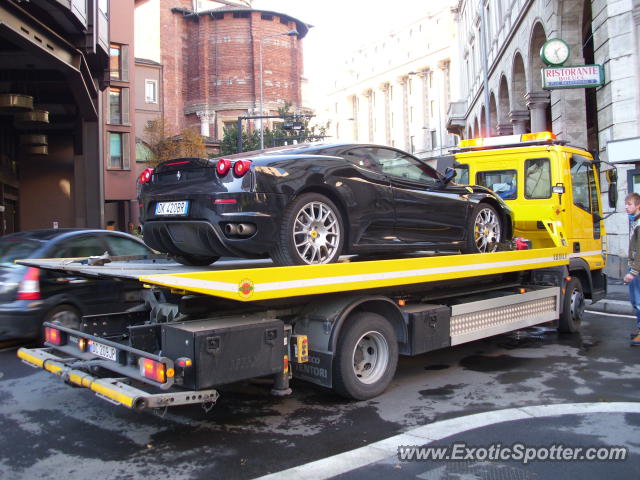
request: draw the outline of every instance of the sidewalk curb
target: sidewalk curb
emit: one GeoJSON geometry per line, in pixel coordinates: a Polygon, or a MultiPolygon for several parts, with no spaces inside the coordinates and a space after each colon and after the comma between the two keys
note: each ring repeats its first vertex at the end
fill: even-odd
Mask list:
{"type": "Polygon", "coordinates": [[[604,299],[592,304],[588,305],[586,308],[587,311],[592,311],[622,315],[626,315],[635,316],[635,312],[631,305],[629,301],[616,300],[608,299],[604,299]]]}

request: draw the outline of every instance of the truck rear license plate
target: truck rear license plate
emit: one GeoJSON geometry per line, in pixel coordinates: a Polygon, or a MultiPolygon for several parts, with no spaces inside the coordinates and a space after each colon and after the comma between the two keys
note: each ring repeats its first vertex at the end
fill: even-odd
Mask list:
{"type": "Polygon", "coordinates": [[[189,202],[187,201],[175,201],[173,202],[159,202],[156,204],[155,215],[185,215],[187,214],[189,202]]]}
{"type": "Polygon", "coordinates": [[[117,361],[117,352],[116,348],[96,342],[91,342],[89,345],[89,351],[95,355],[113,361],[117,361]]]}

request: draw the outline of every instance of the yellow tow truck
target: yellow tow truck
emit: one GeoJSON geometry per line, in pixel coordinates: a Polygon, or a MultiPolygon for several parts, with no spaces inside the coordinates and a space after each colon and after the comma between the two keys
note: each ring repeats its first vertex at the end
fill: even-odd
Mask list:
{"type": "Polygon", "coordinates": [[[45,322],[45,348],[21,348],[17,355],[29,365],[49,371],[71,385],[83,387],[116,404],[136,409],[214,403],[219,395],[216,387],[245,379],[268,376],[273,377],[273,395],[290,395],[289,380],[296,377],[327,387],[350,399],[369,399],[385,391],[394,376],[399,355],[416,355],[539,324],[554,322],[562,333],[578,331],[584,310],[584,293],[594,301],[605,293],[604,263],[597,165],[584,151],[562,146],[552,139],[536,140],[509,148],[463,145],[453,154],[459,170],[488,181],[498,193],[510,175],[516,182],[516,196],[511,200],[520,234],[531,236],[531,242],[515,241],[516,249],[479,254],[443,254],[419,252],[412,256],[383,260],[342,259],[339,263],[325,265],[273,267],[271,262],[250,260],[223,262],[199,270],[162,260],[109,258],[22,260],[21,264],[91,276],[107,276],[139,282],[145,303],[135,310],[114,314],[84,317],[80,328],[74,329],[45,322]],[[529,159],[548,159],[549,168],[549,190],[544,198],[531,198],[527,185],[529,159]],[[572,213],[576,201],[589,201],[576,207],[591,213],[579,216],[572,213]],[[502,159],[491,165],[492,156],[502,159]],[[535,202],[531,209],[525,201],[535,202]]]}

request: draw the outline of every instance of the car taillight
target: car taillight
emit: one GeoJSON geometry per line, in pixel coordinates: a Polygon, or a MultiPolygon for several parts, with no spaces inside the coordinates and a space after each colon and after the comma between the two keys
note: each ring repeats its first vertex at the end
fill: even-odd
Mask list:
{"type": "Polygon", "coordinates": [[[17,300],[37,300],[41,298],[39,279],[39,269],[34,267],[29,267],[19,285],[17,295],[17,300]]]}
{"type": "Polygon", "coordinates": [[[50,344],[59,346],[63,344],[63,332],[57,329],[50,327],[45,327],[45,341],[50,344]]]}
{"type": "Polygon", "coordinates": [[[165,383],[168,377],[174,377],[174,369],[167,369],[164,363],[155,361],[147,358],[139,358],[140,375],[144,377],[155,381],[159,383],[165,383]]]}
{"type": "Polygon", "coordinates": [[[139,177],[139,183],[141,184],[145,184],[151,181],[153,174],[154,169],[152,168],[145,168],[141,173],[139,177]]]}
{"type": "Polygon", "coordinates": [[[220,159],[219,159],[216,165],[216,170],[219,175],[222,176],[226,175],[229,171],[231,167],[231,161],[227,159],[222,158],[220,159]]]}
{"type": "Polygon", "coordinates": [[[248,160],[239,160],[234,163],[234,165],[233,169],[234,173],[237,177],[241,177],[246,174],[250,167],[252,162],[248,160]]]}

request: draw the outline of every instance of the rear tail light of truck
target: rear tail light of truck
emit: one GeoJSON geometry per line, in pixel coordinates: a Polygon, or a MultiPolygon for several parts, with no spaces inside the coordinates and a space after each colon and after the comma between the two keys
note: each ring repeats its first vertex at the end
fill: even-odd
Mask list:
{"type": "Polygon", "coordinates": [[[140,372],[141,376],[160,383],[166,383],[168,378],[174,377],[174,371],[172,368],[168,368],[164,363],[146,358],[140,358],[139,361],[140,372]]]}
{"type": "Polygon", "coordinates": [[[63,345],[64,341],[64,333],[57,329],[52,327],[45,327],[45,341],[50,344],[58,346],[63,345]]]}
{"type": "Polygon", "coordinates": [[[19,285],[16,300],[39,300],[41,297],[39,279],[39,269],[34,267],[29,267],[19,285]]]}

